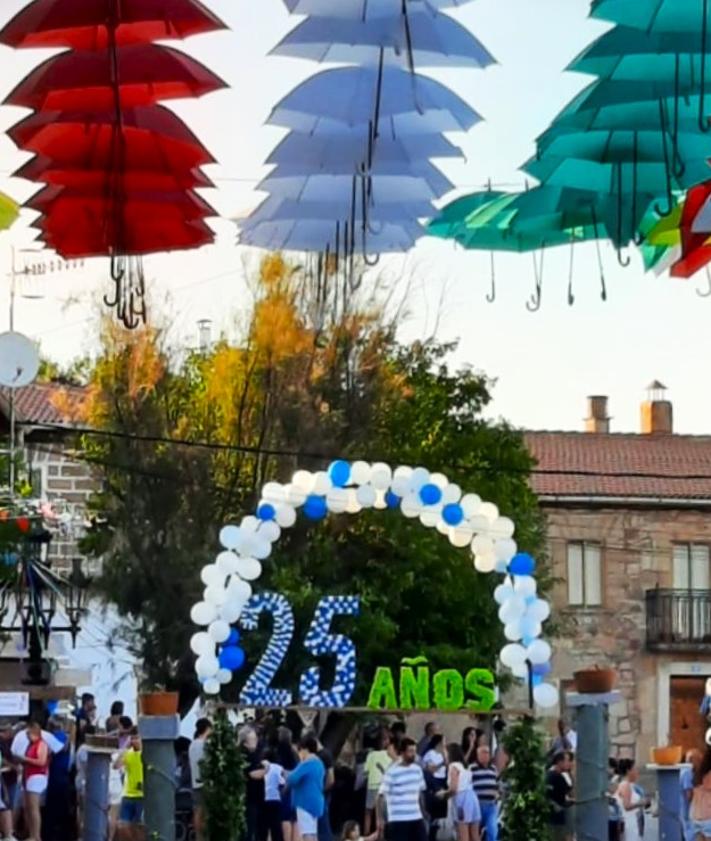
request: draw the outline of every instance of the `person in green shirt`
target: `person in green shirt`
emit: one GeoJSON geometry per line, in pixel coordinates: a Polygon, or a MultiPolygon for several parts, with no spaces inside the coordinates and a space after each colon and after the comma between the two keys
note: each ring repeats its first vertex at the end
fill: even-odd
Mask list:
{"type": "Polygon", "coordinates": [[[390,767],[392,760],[387,749],[390,742],[390,733],[385,729],[380,735],[378,746],[367,755],[364,770],[367,781],[367,786],[364,827],[364,832],[366,836],[375,828],[376,820],[376,808],[379,789],[386,770],[390,767]]]}
{"type": "Polygon", "coordinates": [[[124,790],[119,815],[119,827],[122,831],[122,836],[130,841],[140,841],[143,834],[143,799],[144,795],[143,776],[142,743],[136,727],[131,731],[129,748],[116,759],[115,767],[121,769],[124,774],[124,790]]]}

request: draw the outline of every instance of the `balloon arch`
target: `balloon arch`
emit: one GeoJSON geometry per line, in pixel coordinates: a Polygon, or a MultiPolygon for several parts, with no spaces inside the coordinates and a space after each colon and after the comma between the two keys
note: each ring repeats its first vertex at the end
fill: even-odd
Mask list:
{"type": "MultiPolygon", "coordinates": [[[[274,675],[293,633],[293,614],[284,599],[276,594],[253,594],[252,587],[282,530],[294,526],[299,507],[309,520],[323,520],[329,512],[356,514],[366,509],[398,509],[409,519],[419,519],[424,526],[437,529],[455,547],[471,550],[475,572],[503,576],[494,594],[507,643],[500,652],[500,661],[516,678],[532,681],[534,702],[541,707],[553,707],[559,702],[557,688],[543,680],[550,671],[551,646],[542,637],[542,625],[550,616],[550,604],[537,595],[534,558],[517,550],[512,519],[500,515],[497,506],[473,493],[465,493],[441,473],[431,473],[423,467],[391,467],[383,463],[350,462],[334,461],[325,472],[297,471],[289,484],[266,482],[255,516],[245,516],[239,525],[226,525],[218,536],[222,547],[214,562],[202,568],[201,578],[205,586],[203,599],[192,607],[191,620],[204,629],[192,635],[191,650],[197,655],[196,670],[206,695],[217,695],[244,663],[244,653],[237,645],[240,635],[232,626],[239,621],[246,628],[254,628],[260,610],[270,610],[281,625],[282,640],[277,639],[277,662],[265,663],[264,657],[250,682],[256,679],[257,671],[268,666],[274,675]]],[[[329,603],[338,602],[341,613],[357,614],[357,598],[348,604],[349,597],[329,597],[320,604],[310,634],[312,638],[325,614],[335,615],[329,603]]],[[[288,700],[281,691],[265,689],[248,697],[256,705],[258,695],[276,706],[288,700]]],[[[317,652],[347,656],[343,637],[329,637],[337,641],[337,647],[317,652]]],[[[341,692],[334,706],[346,705],[348,693],[341,692]]]]}

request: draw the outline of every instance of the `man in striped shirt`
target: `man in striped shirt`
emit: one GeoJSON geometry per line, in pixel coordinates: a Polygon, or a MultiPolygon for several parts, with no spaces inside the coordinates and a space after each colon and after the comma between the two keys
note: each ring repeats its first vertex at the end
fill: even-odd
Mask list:
{"type": "Polygon", "coordinates": [[[490,747],[483,743],[477,749],[476,755],[477,761],[469,767],[472,775],[472,785],[480,804],[482,819],[482,827],[486,829],[486,834],[487,841],[498,841],[498,813],[499,783],[496,769],[491,760],[490,747]]]}
{"type": "Polygon", "coordinates": [[[403,738],[399,746],[399,759],[385,773],[382,782],[380,792],[385,799],[387,814],[387,824],[385,832],[386,841],[427,841],[427,832],[423,817],[422,796],[426,786],[423,772],[417,761],[416,743],[412,739],[403,738]]]}

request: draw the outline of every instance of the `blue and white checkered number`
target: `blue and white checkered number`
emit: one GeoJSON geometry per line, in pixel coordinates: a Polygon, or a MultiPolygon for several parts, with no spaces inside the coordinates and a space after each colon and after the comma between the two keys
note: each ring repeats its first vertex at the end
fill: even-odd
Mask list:
{"type": "Polygon", "coordinates": [[[240,694],[240,703],[247,705],[280,707],[292,704],[292,693],[288,690],[282,690],[271,688],[270,684],[283,661],[293,637],[295,626],[292,608],[284,596],[274,593],[265,592],[253,595],[247,603],[240,618],[240,623],[245,629],[254,630],[258,627],[260,614],[267,611],[273,615],[273,632],[268,646],[257,666],[246,682],[240,694]]]}
{"type": "Polygon", "coordinates": [[[334,617],[339,615],[356,616],[360,614],[360,602],[357,596],[330,596],[322,599],[319,603],[304,643],[308,651],[316,656],[335,655],[336,659],[335,677],[333,687],[329,690],[320,690],[320,667],[312,667],[302,674],[300,682],[300,700],[302,704],[314,707],[345,707],[352,697],[356,683],[356,649],[353,641],[343,635],[330,633],[330,626],[334,617]]]}

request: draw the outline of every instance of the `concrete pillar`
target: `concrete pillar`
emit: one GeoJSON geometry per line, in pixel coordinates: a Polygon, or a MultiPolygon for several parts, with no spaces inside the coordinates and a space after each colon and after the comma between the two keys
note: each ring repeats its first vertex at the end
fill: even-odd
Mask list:
{"type": "Polygon", "coordinates": [[[681,800],[680,772],[684,765],[662,766],[652,764],[647,766],[648,770],[656,772],[659,801],[659,841],[682,841],[683,835],[680,810],[681,800]]]}
{"type": "Polygon", "coordinates": [[[179,736],[180,718],[176,716],[139,716],[138,727],[142,742],[142,751],[144,771],[144,821],[146,826],[147,838],[158,838],[162,841],[175,841],[175,759],[174,741],[179,736]]]}
{"type": "Polygon", "coordinates": [[[114,750],[106,748],[98,748],[88,747],[85,800],[83,841],[104,841],[108,836],[109,784],[111,760],[114,750]]]}
{"type": "Polygon", "coordinates": [[[601,695],[570,693],[566,697],[567,705],[575,710],[575,729],[577,733],[576,772],[576,788],[575,799],[580,803],[576,808],[576,835],[579,841],[608,841],[609,808],[607,799],[609,747],[609,706],[622,698],[618,691],[601,695]]]}

